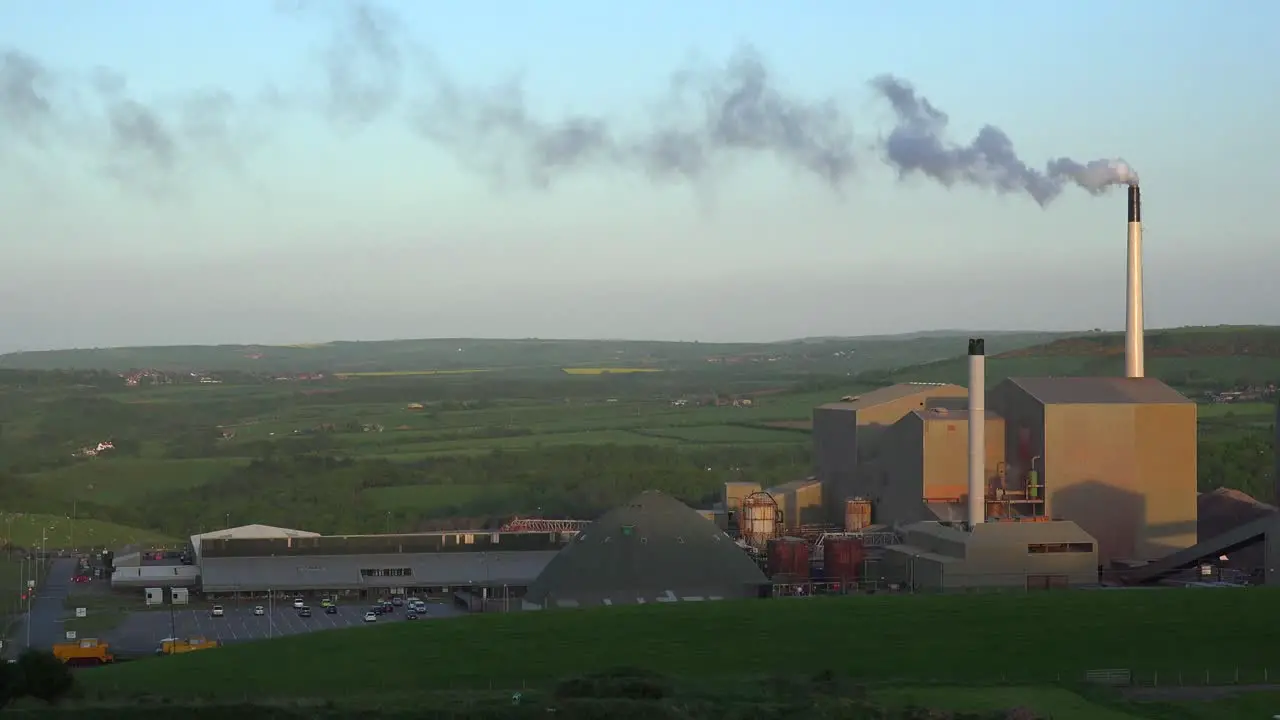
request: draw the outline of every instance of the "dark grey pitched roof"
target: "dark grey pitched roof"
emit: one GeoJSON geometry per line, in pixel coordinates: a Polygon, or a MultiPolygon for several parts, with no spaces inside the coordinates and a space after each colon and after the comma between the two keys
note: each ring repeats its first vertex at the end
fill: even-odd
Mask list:
{"type": "Polygon", "coordinates": [[[561,607],[754,597],[767,578],[752,559],[714,524],[681,502],[652,490],[601,516],[555,556],[527,591],[525,601],[544,606],[561,607]]]}
{"type": "Polygon", "coordinates": [[[1114,377],[1040,377],[1036,378],[1010,378],[1009,382],[1018,386],[1044,404],[1190,404],[1191,400],[1159,380],[1151,377],[1136,378],[1114,377]]]}

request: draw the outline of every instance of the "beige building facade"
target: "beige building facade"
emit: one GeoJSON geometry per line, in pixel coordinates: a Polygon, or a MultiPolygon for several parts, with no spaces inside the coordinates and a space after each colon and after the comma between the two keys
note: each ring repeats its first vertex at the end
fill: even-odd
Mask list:
{"type": "Polygon", "coordinates": [[[980,588],[1049,589],[1089,586],[1098,584],[1097,542],[1075,523],[1067,521],[1049,522],[995,522],[980,524],[968,532],[939,522],[912,523],[901,528],[902,543],[888,547],[879,566],[884,581],[904,588],[925,591],[954,591],[980,588]]]}
{"type": "Polygon", "coordinates": [[[1098,541],[1100,560],[1153,560],[1197,543],[1196,512],[1197,440],[1195,403],[1153,378],[1035,378],[1006,380],[993,390],[988,404],[1004,417],[1008,460],[1006,485],[1014,490],[1024,486],[1028,477],[1037,477],[1043,488],[1046,515],[1075,522],[1098,541]]]}

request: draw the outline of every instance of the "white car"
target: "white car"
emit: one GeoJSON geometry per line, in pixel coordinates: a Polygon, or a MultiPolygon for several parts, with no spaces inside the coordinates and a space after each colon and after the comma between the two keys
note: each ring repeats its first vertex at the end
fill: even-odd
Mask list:
{"type": "Polygon", "coordinates": [[[364,622],[377,622],[377,615],[373,612],[365,612],[364,618],[364,622]]]}
{"type": "Polygon", "coordinates": [[[262,606],[256,606],[253,611],[254,616],[261,616],[265,615],[265,608],[262,606]]]}
{"type": "Polygon", "coordinates": [[[211,611],[211,617],[224,617],[224,608],[220,605],[214,605],[211,611]]]}
{"type": "Polygon", "coordinates": [[[305,606],[304,598],[298,597],[293,600],[293,607],[296,609],[301,609],[305,606]]]}

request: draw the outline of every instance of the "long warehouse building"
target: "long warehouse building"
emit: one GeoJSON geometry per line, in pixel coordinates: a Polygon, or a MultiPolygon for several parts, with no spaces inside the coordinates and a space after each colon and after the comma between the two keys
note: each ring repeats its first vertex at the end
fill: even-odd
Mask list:
{"type": "Polygon", "coordinates": [[[269,592],[308,592],[342,594],[384,594],[390,592],[443,592],[487,588],[515,590],[529,586],[574,534],[570,532],[525,532],[461,531],[369,536],[323,536],[316,533],[259,525],[252,525],[192,536],[190,543],[193,565],[147,565],[116,568],[111,579],[114,587],[167,587],[196,584],[208,596],[257,595],[269,592]]]}

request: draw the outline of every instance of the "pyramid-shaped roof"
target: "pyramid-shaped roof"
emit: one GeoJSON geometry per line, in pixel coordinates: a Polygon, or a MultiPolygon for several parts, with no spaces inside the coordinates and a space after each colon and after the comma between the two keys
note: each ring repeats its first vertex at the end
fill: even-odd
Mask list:
{"type": "Polygon", "coordinates": [[[597,519],[555,556],[527,591],[524,601],[544,607],[561,607],[703,600],[755,597],[769,582],[755,562],[715,524],[681,502],[656,491],[648,491],[597,519]]]}

